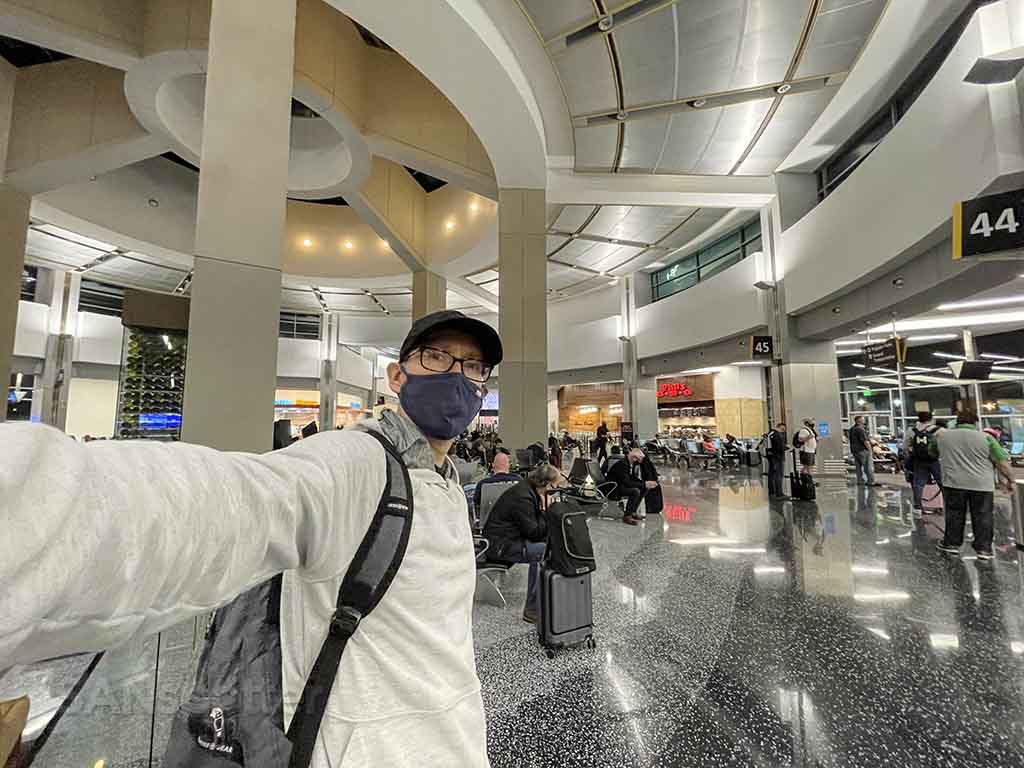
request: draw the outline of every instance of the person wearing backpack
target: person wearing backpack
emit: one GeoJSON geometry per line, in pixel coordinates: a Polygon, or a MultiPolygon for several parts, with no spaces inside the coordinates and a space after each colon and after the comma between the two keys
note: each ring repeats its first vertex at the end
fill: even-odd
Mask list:
{"type": "Polygon", "coordinates": [[[904,440],[904,451],[910,466],[914,508],[920,511],[922,507],[922,495],[924,487],[931,484],[942,487],[941,463],[934,452],[934,441],[939,428],[933,421],[932,412],[924,411],[917,414],[917,423],[907,431],[904,440]]]}
{"type": "MultiPolygon", "coordinates": [[[[307,764],[319,768],[343,766],[488,766],[486,725],[473,648],[472,609],[477,572],[465,495],[447,453],[453,439],[469,425],[480,410],[491,370],[503,359],[500,338],[490,326],[454,311],[441,311],[415,321],[386,377],[402,408],[356,429],[329,430],[267,455],[223,452],[185,443],[115,442],[77,443],[55,429],[35,424],[0,424],[0,626],[0,669],[73,653],[99,651],[130,644],[242,598],[280,574],[279,613],[246,618],[274,624],[277,655],[253,656],[245,666],[217,657],[225,668],[203,668],[210,680],[228,681],[255,711],[239,713],[215,706],[196,711],[189,755],[169,754],[161,764],[197,766],[240,764],[253,768],[285,768],[289,750],[309,750],[307,764]],[[374,562],[361,545],[372,538],[391,552],[388,587],[368,615],[338,607],[351,575],[356,594],[380,581],[380,572],[349,572],[351,564],[374,562]],[[320,711],[309,738],[285,738],[288,728],[307,707],[320,711]],[[275,677],[281,684],[272,703],[249,703],[275,677]],[[402,522],[397,527],[375,527],[383,512],[402,522]],[[306,696],[308,685],[324,667],[332,672],[306,696]],[[343,638],[340,658],[323,658],[343,638]]],[[[248,637],[227,645],[245,654],[248,637]]]]}
{"type": "Polygon", "coordinates": [[[807,418],[803,420],[803,426],[794,434],[793,445],[799,454],[802,473],[811,475],[815,466],[818,436],[813,419],[807,418]]]}

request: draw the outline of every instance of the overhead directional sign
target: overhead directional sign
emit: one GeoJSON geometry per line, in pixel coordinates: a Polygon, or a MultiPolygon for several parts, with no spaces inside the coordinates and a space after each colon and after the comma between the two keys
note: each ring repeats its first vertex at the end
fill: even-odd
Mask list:
{"type": "Polygon", "coordinates": [[[1024,249],[1024,190],[985,196],[954,204],[953,212],[953,228],[952,247],[954,260],[1024,249]]]}
{"type": "Polygon", "coordinates": [[[906,355],[906,345],[901,338],[893,338],[883,342],[863,347],[863,354],[864,364],[869,367],[892,366],[905,361],[906,355]]]}

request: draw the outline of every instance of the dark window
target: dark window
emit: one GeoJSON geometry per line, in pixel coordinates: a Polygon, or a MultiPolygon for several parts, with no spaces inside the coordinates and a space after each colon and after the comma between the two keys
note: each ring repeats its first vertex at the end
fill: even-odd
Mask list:
{"type": "Polygon", "coordinates": [[[824,199],[852,174],[859,165],[874,151],[884,138],[908,111],[914,102],[932,80],[960,38],[977,9],[993,0],[972,0],[941,36],[885,105],[833,155],[817,171],[819,201],[824,199]]]}
{"type": "Polygon", "coordinates": [[[21,68],[58,61],[70,58],[69,55],[48,49],[26,42],[8,37],[0,36],[0,54],[8,63],[17,68],[21,68]]]}
{"type": "Polygon", "coordinates": [[[753,219],[734,231],[720,238],[704,248],[652,274],[652,298],[656,301],[691,287],[699,282],[734,265],[746,257],[762,248],[760,221],[759,217],[753,219]]]}
{"type": "Polygon", "coordinates": [[[32,302],[35,301],[36,292],[38,277],[38,272],[36,267],[28,265],[24,265],[22,270],[20,294],[20,300],[32,302]]]}
{"type": "Polygon", "coordinates": [[[83,279],[81,285],[79,304],[79,310],[99,314],[118,317],[122,317],[124,301],[124,290],[119,287],[83,279]]]}
{"type": "Polygon", "coordinates": [[[35,377],[30,374],[12,373],[9,382],[9,386],[6,392],[6,409],[8,421],[30,421],[31,413],[35,382],[35,377]]]}
{"type": "Polygon", "coordinates": [[[321,319],[320,315],[311,315],[288,312],[281,312],[279,322],[279,338],[314,339],[320,339],[320,325],[321,319]]]}
{"type": "Polygon", "coordinates": [[[425,192],[429,193],[441,188],[447,184],[447,182],[431,176],[423,172],[406,167],[406,169],[423,189],[425,192]]]}

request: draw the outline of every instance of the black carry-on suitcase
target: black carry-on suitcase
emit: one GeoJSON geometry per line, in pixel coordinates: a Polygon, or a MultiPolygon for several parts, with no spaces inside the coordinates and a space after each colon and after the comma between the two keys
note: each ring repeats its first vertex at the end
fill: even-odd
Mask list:
{"type": "Polygon", "coordinates": [[[538,638],[548,657],[553,658],[556,650],[585,643],[590,649],[597,646],[593,635],[592,576],[590,572],[567,577],[542,564],[539,576],[539,596],[540,612],[538,618],[538,638]]]}
{"type": "Polygon", "coordinates": [[[791,475],[791,494],[794,499],[804,501],[812,501],[816,499],[816,491],[813,478],[810,474],[801,472],[798,462],[797,452],[793,451],[793,472],[791,475]]]}
{"type": "Polygon", "coordinates": [[[592,648],[596,645],[593,635],[592,585],[591,576],[596,566],[586,513],[572,500],[553,502],[547,510],[548,538],[547,551],[539,573],[539,594],[538,639],[550,659],[557,649],[585,643],[592,648]]]}

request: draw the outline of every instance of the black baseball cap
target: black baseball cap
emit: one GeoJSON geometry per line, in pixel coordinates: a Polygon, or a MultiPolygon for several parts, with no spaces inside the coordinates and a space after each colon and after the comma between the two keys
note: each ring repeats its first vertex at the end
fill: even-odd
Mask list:
{"type": "Polygon", "coordinates": [[[414,322],[400,349],[400,359],[405,360],[412,351],[421,344],[424,339],[441,330],[450,329],[462,332],[473,338],[479,343],[485,363],[495,367],[503,360],[503,349],[499,335],[492,327],[485,323],[455,310],[443,310],[426,315],[414,322]]]}

